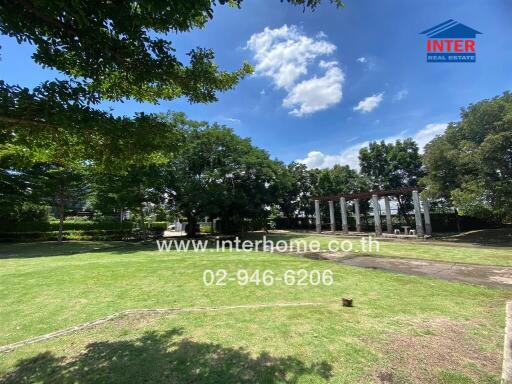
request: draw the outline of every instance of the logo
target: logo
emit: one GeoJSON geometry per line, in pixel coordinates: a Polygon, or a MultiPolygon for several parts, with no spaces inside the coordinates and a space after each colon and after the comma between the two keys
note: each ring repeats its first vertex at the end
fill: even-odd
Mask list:
{"type": "Polygon", "coordinates": [[[451,19],[444,22],[422,32],[419,34],[425,34],[427,38],[426,46],[427,52],[427,62],[476,62],[476,35],[482,33],[451,19]]]}

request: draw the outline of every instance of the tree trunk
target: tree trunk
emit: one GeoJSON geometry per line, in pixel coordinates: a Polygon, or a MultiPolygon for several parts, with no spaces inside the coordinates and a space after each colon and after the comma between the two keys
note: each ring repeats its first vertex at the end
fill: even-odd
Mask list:
{"type": "Polygon", "coordinates": [[[61,184],[59,187],[59,225],[58,240],[59,244],[61,244],[63,240],[63,233],[64,213],[64,203],[63,188],[61,184]]]}
{"type": "Polygon", "coordinates": [[[398,196],[397,200],[398,202],[398,209],[405,221],[408,226],[412,226],[411,220],[410,220],[409,216],[408,216],[403,203],[402,200],[401,196],[398,196]]]}
{"type": "Polygon", "coordinates": [[[457,209],[454,210],[455,213],[457,229],[457,232],[462,232],[461,224],[461,220],[457,209]]]}
{"type": "Polygon", "coordinates": [[[197,234],[197,218],[194,216],[187,216],[187,222],[186,229],[185,227],[187,237],[195,237],[197,234]]]}
{"type": "Polygon", "coordinates": [[[140,208],[139,206],[140,212],[140,220],[141,230],[142,240],[146,240],[147,238],[147,233],[145,223],[144,210],[143,197],[142,190],[142,186],[139,182],[138,188],[138,192],[140,201],[140,208]]]}
{"type": "Polygon", "coordinates": [[[143,204],[141,204],[140,207],[140,221],[142,238],[144,240],[148,239],[147,238],[147,232],[145,223],[144,208],[143,204]]]}

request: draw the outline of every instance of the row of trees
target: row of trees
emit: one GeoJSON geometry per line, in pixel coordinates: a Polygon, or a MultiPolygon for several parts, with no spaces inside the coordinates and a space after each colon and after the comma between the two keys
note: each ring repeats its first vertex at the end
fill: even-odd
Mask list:
{"type": "Polygon", "coordinates": [[[346,166],[337,165],[331,169],[309,170],[302,164],[294,163],[287,166],[270,158],[266,152],[253,146],[249,140],[240,138],[228,127],[193,121],[178,113],[163,115],[138,115],[133,118],[119,118],[91,107],[90,93],[78,85],[63,81],[46,83],[32,91],[0,83],[0,123],[2,138],[1,174],[3,189],[0,205],[2,216],[12,221],[20,220],[30,212],[41,212],[41,206],[52,205],[62,223],[66,210],[87,199],[93,207],[105,213],[133,210],[144,222],[144,207],[150,204],[178,212],[187,219],[191,233],[195,232],[198,217],[219,217],[236,229],[243,218],[265,220],[274,207],[290,218],[309,213],[311,196],[343,192],[347,193],[405,183],[417,182],[422,163],[415,161],[404,171],[407,156],[418,157],[418,148],[409,140],[395,144],[373,143],[361,153],[361,175],[346,166]],[[382,161],[381,156],[389,158],[385,174],[375,174],[374,163],[382,161]]]}
{"type": "MultiPolygon", "coordinates": [[[[0,83],[0,107],[3,144],[0,161],[3,191],[1,205],[2,217],[22,217],[23,206],[40,202],[57,206],[62,218],[65,203],[89,195],[102,211],[134,209],[143,215],[143,206],[148,203],[159,204],[171,201],[192,224],[199,217],[264,217],[270,206],[276,205],[285,217],[311,213],[311,196],[420,185],[425,184],[430,197],[445,205],[458,207],[465,215],[510,217],[512,161],[511,116],[512,96],[507,93],[494,99],[482,101],[463,110],[460,122],[450,124],[446,132],[427,145],[425,154],[421,157],[415,142],[409,139],[394,143],[374,142],[360,151],[360,173],[339,164],[330,169],[308,170],[303,164],[293,163],[287,166],[269,158],[267,153],[252,146],[249,140],[240,138],[226,127],[193,121],[178,113],[166,115],[139,115],[132,119],[115,117],[91,108],[68,82],[45,83],[32,92],[0,83]],[[62,121],[70,122],[64,129],[62,121]]],[[[398,206],[403,215],[410,210],[410,201],[399,199],[398,206]]]]}
{"type": "Polygon", "coordinates": [[[427,145],[423,159],[426,175],[423,181],[428,188],[428,195],[460,210],[463,214],[484,217],[495,217],[502,220],[512,220],[512,94],[506,91],[503,95],[471,105],[461,110],[461,120],[450,124],[444,134],[436,138],[427,145]]]}
{"type": "MultiPolygon", "coordinates": [[[[341,165],[321,170],[308,170],[301,164],[284,165],[223,126],[193,121],[178,113],[162,115],[140,113],[132,117],[117,117],[96,107],[102,100],[133,99],[152,102],[183,97],[192,102],[213,102],[217,93],[230,89],[253,69],[245,63],[233,73],[220,70],[214,62],[214,52],[199,47],[188,53],[188,64],[179,60],[167,33],[180,33],[204,26],[214,15],[215,1],[165,1],[85,2],[64,4],[47,1],[14,0],[0,5],[0,32],[35,46],[34,60],[41,65],[57,69],[71,79],[44,83],[32,90],[0,82],[0,213],[4,222],[34,219],[41,215],[43,206],[52,205],[62,221],[67,208],[85,200],[102,213],[132,210],[144,221],[144,207],[152,204],[185,216],[191,233],[197,230],[196,222],[200,216],[220,217],[235,230],[243,218],[266,219],[274,210],[287,217],[311,213],[310,197],[317,195],[425,184],[429,195],[440,203],[458,208],[463,214],[492,215],[505,219],[511,217],[511,192],[512,96],[508,94],[470,106],[462,111],[461,121],[450,125],[445,133],[428,145],[424,156],[420,155],[416,144],[411,139],[392,143],[372,143],[360,153],[360,173],[341,165]]],[[[321,0],[287,0],[291,4],[314,9],[321,0]]],[[[218,0],[218,5],[242,6],[242,0],[218,0]]],[[[410,209],[410,200],[397,201],[402,215],[410,209]]],[[[340,0],[330,0],[338,7],[343,6],[340,0]]]]}
{"type": "MultiPolygon", "coordinates": [[[[360,191],[390,189],[420,185],[426,188],[424,194],[432,200],[434,207],[452,210],[457,214],[505,222],[512,221],[512,94],[506,92],[499,96],[473,104],[461,110],[460,121],[450,123],[444,134],[440,135],[426,145],[425,152],[421,155],[417,144],[411,138],[393,143],[373,142],[359,151],[360,173],[345,167],[337,165],[330,169],[318,170],[306,170],[301,164],[292,164],[288,168],[297,181],[286,197],[288,202],[281,203],[281,210],[287,216],[294,212],[302,211],[311,214],[309,198],[313,196],[360,191]]],[[[413,206],[409,195],[397,198],[398,212],[408,221],[408,214],[413,206]]],[[[361,210],[365,211],[369,208],[364,204],[361,210]]]]}
{"type": "MultiPolygon", "coordinates": [[[[93,107],[103,100],[133,99],[155,103],[182,97],[194,103],[205,103],[217,100],[217,93],[231,89],[254,69],[246,62],[233,72],[220,70],[214,60],[216,54],[210,49],[197,47],[184,55],[177,53],[169,36],[203,27],[214,17],[215,6],[242,7],[243,0],[160,0],[111,2],[97,1],[62,3],[46,0],[15,0],[0,4],[0,33],[14,38],[20,43],[31,43],[35,48],[33,60],[45,67],[54,68],[69,77],[69,81],[46,82],[32,90],[0,82],[0,210],[4,221],[33,216],[40,204],[56,205],[62,222],[67,202],[92,194],[97,205],[120,209],[137,209],[143,220],[145,203],[166,200],[180,201],[180,208],[191,220],[199,214],[213,214],[208,206],[208,198],[229,199],[251,208],[242,214],[258,215],[256,204],[269,202],[265,195],[258,200],[242,195],[256,183],[263,182],[265,191],[258,185],[257,192],[265,192],[275,171],[267,155],[224,128],[190,121],[180,114],[166,116],[139,114],[132,118],[115,118],[110,114],[93,107]],[[193,159],[194,147],[181,145],[193,140],[198,149],[226,145],[223,161],[226,173],[201,171],[205,165],[198,159],[193,159]],[[234,187],[230,192],[214,186],[228,183],[234,187]],[[190,186],[177,182],[181,178],[194,182],[190,186]],[[199,188],[209,188],[191,197],[199,188]],[[245,149],[244,158],[237,157],[245,149]]],[[[289,4],[314,10],[322,0],[287,0],[289,4]]],[[[212,168],[221,158],[202,158],[212,168]]],[[[339,0],[329,0],[338,8],[344,4],[339,0]]]]}
{"type": "MultiPolygon", "coordinates": [[[[427,186],[425,191],[438,205],[457,208],[462,214],[483,217],[498,217],[504,220],[511,218],[512,174],[512,96],[508,94],[470,106],[462,111],[460,122],[450,124],[446,132],[428,144],[424,155],[420,154],[417,144],[411,139],[391,143],[373,142],[360,150],[360,172],[341,165],[326,169],[310,169],[299,163],[283,164],[224,126],[191,120],[181,113],[162,115],[138,115],[133,118],[118,118],[91,108],[66,82],[46,84],[32,91],[0,84],[0,123],[3,141],[0,165],[2,190],[0,212],[5,221],[38,220],[43,206],[53,206],[62,223],[66,211],[87,202],[94,209],[104,214],[118,214],[128,210],[136,213],[140,221],[144,223],[145,207],[152,206],[185,218],[192,236],[198,229],[198,220],[205,217],[220,218],[226,230],[237,231],[243,219],[259,220],[264,224],[269,216],[276,213],[290,219],[312,215],[311,198],[315,196],[422,185],[427,186]],[[70,124],[62,128],[64,120],[70,124]]],[[[398,212],[407,220],[412,205],[407,196],[397,199],[398,212]]],[[[362,203],[363,214],[369,209],[366,201],[362,203]]]]}

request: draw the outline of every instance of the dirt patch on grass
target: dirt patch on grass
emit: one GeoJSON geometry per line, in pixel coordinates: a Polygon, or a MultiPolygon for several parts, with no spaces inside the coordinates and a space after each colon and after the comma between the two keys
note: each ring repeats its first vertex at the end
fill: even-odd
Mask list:
{"type": "Polygon", "coordinates": [[[119,328],[138,329],[143,328],[153,323],[162,317],[162,314],[147,312],[149,313],[140,313],[134,314],[130,316],[123,316],[115,320],[111,325],[119,329],[119,328]]]}
{"type": "Polygon", "coordinates": [[[409,383],[441,383],[446,382],[441,378],[443,372],[456,372],[458,376],[466,377],[476,383],[486,382],[495,375],[497,383],[500,374],[502,358],[500,350],[490,352],[482,349],[476,338],[468,333],[468,328],[475,326],[477,324],[457,322],[446,318],[435,318],[428,321],[408,321],[410,327],[406,332],[394,335],[389,338],[388,342],[376,348],[382,355],[382,360],[386,368],[381,366],[370,374],[368,378],[376,383],[388,384],[409,383]]]}

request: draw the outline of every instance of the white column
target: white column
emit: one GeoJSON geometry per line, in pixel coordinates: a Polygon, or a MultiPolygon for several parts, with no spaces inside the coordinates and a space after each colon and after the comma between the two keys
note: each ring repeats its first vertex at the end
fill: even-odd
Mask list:
{"type": "Polygon", "coordinates": [[[334,202],[330,200],[329,201],[328,203],[329,205],[330,223],[331,230],[334,234],[335,230],[335,219],[334,202]]]}
{"type": "Polygon", "coordinates": [[[321,232],[321,225],[320,208],[320,204],[319,200],[315,200],[314,202],[315,206],[315,216],[316,228],[316,232],[319,233],[321,232]]]}
{"type": "Polygon", "coordinates": [[[391,214],[389,197],[388,196],[384,196],[385,213],[386,217],[387,233],[391,234],[393,232],[393,228],[391,214]]]}
{"type": "Polygon", "coordinates": [[[342,229],[343,233],[347,234],[348,232],[348,228],[347,209],[346,201],[345,197],[341,197],[340,200],[341,211],[342,223],[342,229]]]}
{"type": "Polygon", "coordinates": [[[421,209],[419,196],[418,191],[414,190],[412,193],[413,202],[414,206],[414,210],[416,226],[416,231],[418,236],[423,236],[424,232],[423,231],[423,226],[421,214],[421,209]]]}
{"type": "Polygon", "coordinates": [[[429,236],[433,235],[432,234],[432,228],[430,216],[430,208],[428,199],[424,198],[422,198],[423,207],[425,224],[425,234],[429,236]]]}
{"type": "Polygon", "coordinates": [[[372,201],[374,217],[375,225],[375,232],[378,237],[382,234],[381,222],[380,215],[380,209],[378,196],[375,194],[373,195],[372,196],[372,201]]]}
{"type": "Polygon", "coordinates": [[[356,231],[359,232],[361,232],[362,231],[360,218],[360,212],[359,199],[354,199],[355,218],[356,227],[356,231]]]}

